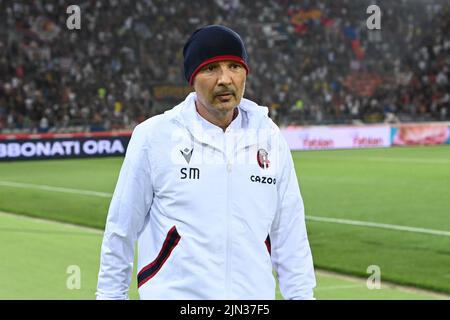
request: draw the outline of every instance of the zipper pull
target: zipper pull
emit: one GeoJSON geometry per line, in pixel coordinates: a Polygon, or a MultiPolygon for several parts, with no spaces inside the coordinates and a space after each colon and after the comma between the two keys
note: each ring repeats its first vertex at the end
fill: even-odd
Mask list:
{"type": "Polygon", "coordinates": [[[232,163],[229,161],[228,160],[227,167],[227,171],[230,172],[232,171],[232,163]]]}

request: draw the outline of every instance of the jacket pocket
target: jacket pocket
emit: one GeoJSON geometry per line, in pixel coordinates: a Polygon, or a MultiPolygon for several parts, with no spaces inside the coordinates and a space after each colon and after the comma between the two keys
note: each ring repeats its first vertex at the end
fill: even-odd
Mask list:
{"type": "Polygon", "coordinates": [[[169,231],[166,237],[162,247],[156,259],[146,266],[141,269],[137,276],[138,280],[138,288],[140,287],[156,275],[161,268],[169,257],[181,238],[177,231],[174,225],[169,231]]]}

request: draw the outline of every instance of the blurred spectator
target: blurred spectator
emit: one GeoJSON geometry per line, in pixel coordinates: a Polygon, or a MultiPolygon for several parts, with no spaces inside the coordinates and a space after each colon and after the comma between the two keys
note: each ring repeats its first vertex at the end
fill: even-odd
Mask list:
{"type": "Polygon", "coordinates": [[[240,33],[248,47],[251,71],[247,84],[246,96],[270,108],[270,114],[281,125],[408,121],[449,121],[450,85],[450,5],[447,0],[422,1],[418,0],[377,1],[382,11],[381,31],[366,29],[366,8],[374,2],[370,0],[275,0],[271,1],[209,0],[183,1],[155,0],[122,1],[114,0],[77,0],[81,10],[81,30],[69,30],[65,28],[67,1],[0,1],[0,132],[19,130],[29,132],[122,130],[129,129],[149,117],[162,112],[184,97],[187,85],[183,77],[182,54],[180,49],[193,30],[203,25],[217,23],[228,25],[240,33]]]}

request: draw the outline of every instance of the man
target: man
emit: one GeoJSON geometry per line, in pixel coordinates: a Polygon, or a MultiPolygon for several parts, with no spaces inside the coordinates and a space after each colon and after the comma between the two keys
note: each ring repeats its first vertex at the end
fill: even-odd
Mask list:
{"type": "Polygon", "coordinates": [[[243,42],[237,33],[223,26],[211,25],[199,29],[190,38],[183,49],[186,80],[196,89],[182,103],[161,115],[149,119],[136,127],[131,138],[109,210],[102,248],[97,295],[97,299],[126,299],[132,273],[135,241],[138,240],[138,286],[141,299],[274,299],[276,283],[273,274],[273,267],[277,274],[282,295],[286,299],[312,299],[315,282],[314,268],[305,225],[303,204],[290,151],[278,128],[267,115],[268,109],[243,98],[246,78],[249,71],[247,54],[243,42]]]}

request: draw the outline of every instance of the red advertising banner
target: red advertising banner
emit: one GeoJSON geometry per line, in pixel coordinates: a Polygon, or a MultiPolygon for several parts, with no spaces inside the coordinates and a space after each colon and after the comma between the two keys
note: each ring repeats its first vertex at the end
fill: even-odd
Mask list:
{"type": "Polygon", "coordinates": [[[401,146],[402,145],[427,145],[450,144],[450,128],[449,123],[433,123],[423,124],[403,124],[396,126],[392,128],[392,141],[393,145],[401,146]]]}

